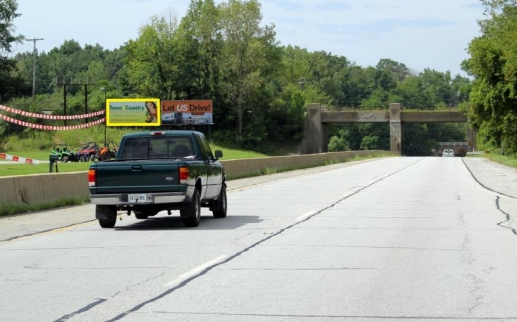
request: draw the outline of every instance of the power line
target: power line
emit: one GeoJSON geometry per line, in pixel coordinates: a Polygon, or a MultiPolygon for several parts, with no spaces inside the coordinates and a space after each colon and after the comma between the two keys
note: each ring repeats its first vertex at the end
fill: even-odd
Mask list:
{"type": "Polygon", "coordinates": [[[40,40],[45,40],[42,38],[33,38],[31,39],[26,39],[26,41],[33,41],[33,46],[34,44],[33,51],[33,79],[32,96],[33,104],[34,102],[35,96],[35,92],[36,70],[36,50],[37,52],[36,46],[36,42],[40,40]]]}

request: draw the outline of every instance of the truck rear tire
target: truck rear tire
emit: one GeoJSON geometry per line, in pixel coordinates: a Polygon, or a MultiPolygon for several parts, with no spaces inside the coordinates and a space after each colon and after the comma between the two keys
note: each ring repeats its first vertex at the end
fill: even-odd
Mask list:
{"type": "Polygon", "coordinates": [[[185,226],[190,227],[195,227],[199,226],[201,209],[200,198],[198,189],[195,189],[192,199],[186,209],[180,210],[180,215],[183,219],[185,226]]]}
{"type": "Polygon", "coordinates": [[[216,218],[225,218],[227,214],[227,201],[226,188],[226,184],[224,183],[223,182],[220,193],[217,200],[214,203],[212,210],[213,216],[216,218]]]}
{"type": "Polygon", "coordinates": [[[117,213],[116,206],[115,206],[96,205],[96,217],[99,221],[99,225],[103,228],[112,228],[115,226],[117,217],[117,213]]]}

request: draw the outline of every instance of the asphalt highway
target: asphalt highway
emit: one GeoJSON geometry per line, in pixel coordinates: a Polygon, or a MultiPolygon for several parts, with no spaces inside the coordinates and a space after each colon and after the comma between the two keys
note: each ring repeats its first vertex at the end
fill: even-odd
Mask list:
{"type": "Polygon", "coordinates": [[[0,321],[326,321],[498,321],[517,320],[517,235],[514,217],[517,212],[517,171],[481,159],[432,157],[426,158],[399,157],[349,163],[229,182],[227,219],[216,219],[204,208],[200,227],[185,228],[177,213],[140,220],[122,214],[114,229],[101,229],[94,219],[94,207],[88,205],[0,219],[0,321]]]}

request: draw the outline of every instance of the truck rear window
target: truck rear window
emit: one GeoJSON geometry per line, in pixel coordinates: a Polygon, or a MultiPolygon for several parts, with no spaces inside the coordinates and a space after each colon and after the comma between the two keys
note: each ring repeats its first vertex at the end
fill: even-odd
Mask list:
{"type": "Polygon", "coordinates": [[[197,154],[193,144],[191,136],[175,137],[159,136],[161,137],[149,137],[127,138],[121,148],[121,159],[138,159],[161,158],[182,158],[194,156],[197,154]]]}

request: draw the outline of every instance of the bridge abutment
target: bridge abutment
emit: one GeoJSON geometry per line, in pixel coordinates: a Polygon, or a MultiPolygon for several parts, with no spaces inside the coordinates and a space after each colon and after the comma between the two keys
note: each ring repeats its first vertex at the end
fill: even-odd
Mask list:
{"type": "Polygon", "coordinates": [[[320,104],[314,104],[309,104],[307,111],[306,117],[305,132],[305,138],[302,142],[300,153],[303,154],[310,154],[321,153],[327,150],[323,148],[324,143],[323,130],[323,125],[321,121],[321,115],[322,113],[320,104]]]}
{"type": "Polygon", "coordinates": [[[402,136],[401,113],[401,105],[398,103],[391,103],[389,107],[390,118],[389,122],[390,124],[390,151],[397,154],[402,155],[402,136]]]}

